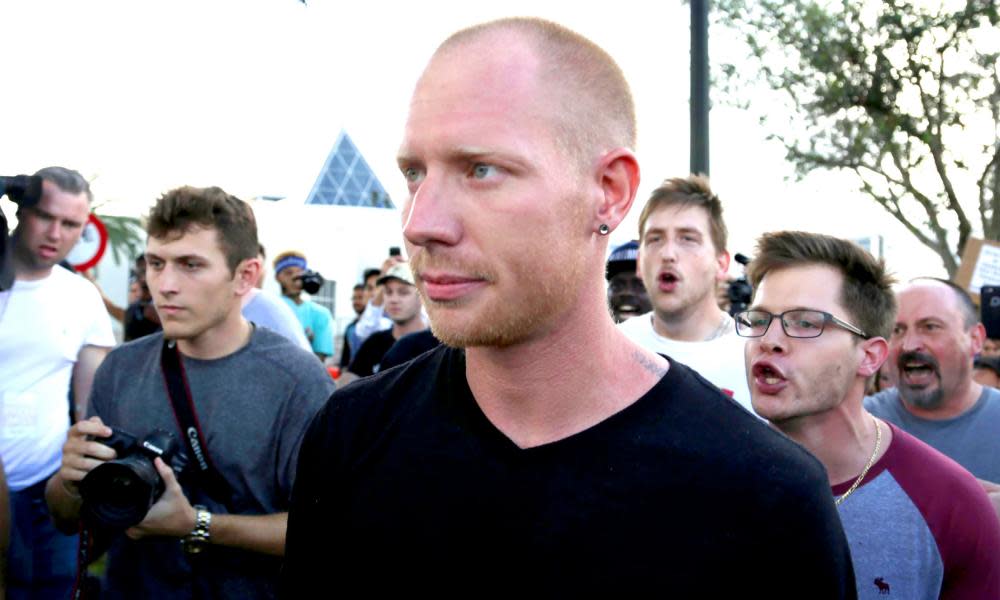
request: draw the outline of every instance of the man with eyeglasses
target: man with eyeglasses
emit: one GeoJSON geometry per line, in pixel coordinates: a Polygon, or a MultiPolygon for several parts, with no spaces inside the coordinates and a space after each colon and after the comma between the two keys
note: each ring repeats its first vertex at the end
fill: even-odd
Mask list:
{"type": "Polygon", "coordinates": [[[883,263],[850,242],[827,236],[798,232],[775,232],[762,236],[747,274],[756,292],[751,309],[735,315],[737,333],[747,338],[745,358],[754,409],[784,433],[807,448],[824,464],[850,545],[860,599],[888,594],[904,598],[1000,598],[1000,523],[977,480],[953,461],[900,429],[869,414],[862,405],[866,380],[876,374],[890,352],[887,340],[897,307],[883,263]]]}

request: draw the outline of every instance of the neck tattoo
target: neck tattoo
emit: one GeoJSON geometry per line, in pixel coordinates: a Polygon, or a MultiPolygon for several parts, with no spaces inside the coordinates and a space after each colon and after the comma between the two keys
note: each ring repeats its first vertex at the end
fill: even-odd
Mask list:
{"type": "Polygon", "coordinates": [[[839,506],[847,497],[857,489],[875,462],[880,447],[881,437],[881,430],[879,420],[872,416],[876,429],[876,436],[874,449],[869,459],[862,472],[845,493],[835,500],[835,505],[839,506]]]}

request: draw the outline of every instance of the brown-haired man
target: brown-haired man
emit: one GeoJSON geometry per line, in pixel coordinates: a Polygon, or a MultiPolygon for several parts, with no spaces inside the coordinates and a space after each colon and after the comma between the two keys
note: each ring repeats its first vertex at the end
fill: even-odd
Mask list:
{"type": "Polygon", "coordinates": [[[736,315],[737,333],[747,337],[746,361],[754,408],[764,417],[823,461],[850,544],[859,597],[883,595],[906,598],[1000,598],[1000,524],[983,489],[972,476],[953,461],[898,428],[871,416],[862,405],[866,380],[875,375],[888,354],[888,337],[897,308],[884,265],[853,243],[828,236],[799,232],[777,232],[763,235],[747,272],[756,291],[751,309],[736,315]]]}
{"type": "Polygon", "coordinates": [[[624,595],[661,588],[678,597],[696,594],[838,597],[854,594],[848,552],[819,463],[682,366],[636,346],[617,330],[608,310],[603,275],[609,232],[625,218],[639,181],[632,104],[625,77],[602,49],[559,25],[535,19],[507,19],[461,31],[439,47],[415,88],[398,162],[410,188],[402,227],[413,272],[436,336],[447,345],[343,388],[317,417],[303,443],[289,528],[284,584],[289,598],[306,597],[319,588],[372,595],[399,586],[411,594],[432,588],[437,594],[624,595]],[[780,564],[781,582],[761,574],[780,564]]]}
{"type": "Polygon", "coordinates": [[[627,320],[618,326],[631,340],[649,350],[672,357],[689,366],[749,410],[751,406],[742,359],[744,341],[735,334],[732,318],[717,305],[716,292],[718,283],[726,278],[730,257],[726,249],[727,231],[723,218],[721,201],[711,190],[707,178],[701,176],[667,179],[652,193],[639,217],[639,248],[637,269],[644,282],[653,309],[647,313],[627,320]]]}
{"type": "MultiPolygon", "coordinates": [[[[261,268],[254,217],[247,204],[217,188],[181,188],[165,193],[150,210],[147,227],[148,284],[164,329],[111,352],[96,376],[88,412],[91,418],[73,425],[65,442],[62,468],[48,483],[46,496],[56,520],[66,529],[74,529],[81,511],[80,481],[100,463],[115,458],[115,451],[99,442],[117,428],[142,438],[156,429],[168,430],[187,449],[186,438],[199,428],[203,453],[223,482],[212,490],[182,472],[183,487],[171,469],[158,458],[155,465],[166,489],[139,524],[115,535],[110,548],[105,587],[110,598],[273,598],[284,538],[297,447],[308,422],[334,387],[329,377],[311,354],[267,328],[256,328],[241,315],[241,298],[252,289],[261,268]],[[198,427],[184,425],[184,434],[167,395],[160,357],[176,344],[198,427]],[[186,538],[189,550],[200,549],[198,556],[186,557],[179,541],[186,538]]],[[[190,466],[200,461],[191,448],[188,452],[190,466]]]]}

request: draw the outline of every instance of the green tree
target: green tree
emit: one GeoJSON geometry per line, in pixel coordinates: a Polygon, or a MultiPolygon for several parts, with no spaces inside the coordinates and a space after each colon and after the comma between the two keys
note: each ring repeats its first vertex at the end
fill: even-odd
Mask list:
{"type": "Polygon", "coordinates": [[[139,218],[123,216],[115,216],[97,213],[97,215],[104,224],[108,233],[108,246],[117,264],[130,263],[135,257],[144,252],[145,244],[145,235],[139,218]]]}
{"type": "Polygon", "coordinates": [[[722,65],[724,92],[729,101],[762,82],[787,104],[779,110],[771,105],[762,117],[773,137],[782,143],[798,177],[819,169],[853,172],[860,189],[905,226],[915,237],[938,254],[949,275],[956,273],[960,254],[972,234],[1000,240],[1000,34],[997,0],[848,0],[825,2],[805,0],[716,0],[713,22],[736,33],[746,44],[751,65],[722,65]]]}

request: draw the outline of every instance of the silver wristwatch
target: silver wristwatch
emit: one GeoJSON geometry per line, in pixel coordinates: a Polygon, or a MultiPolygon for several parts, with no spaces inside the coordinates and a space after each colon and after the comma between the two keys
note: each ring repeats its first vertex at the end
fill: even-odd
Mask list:
{"type": "Polygon", "coordinates": [[[183,538],[182,545],[185,551],[190,554],[195,554],[200,553],[209,542],[211,534],[210,530],[212,515],[205,506],[199,505],[195,505],[196,513],[196,517],[194,529],[188,535],[183,538]]]}

